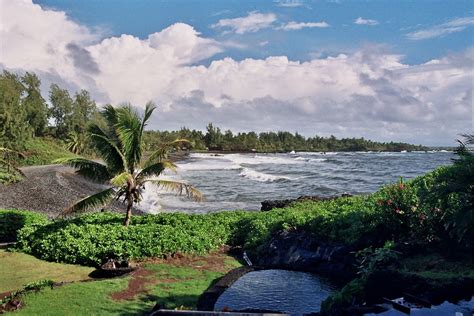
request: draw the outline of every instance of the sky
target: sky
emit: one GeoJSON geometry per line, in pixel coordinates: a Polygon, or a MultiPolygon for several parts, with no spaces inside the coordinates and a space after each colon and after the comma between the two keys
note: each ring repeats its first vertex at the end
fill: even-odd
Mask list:
{"type": "Polygon", "coordinates": [[[99,105],[130,103],[141,109],[149,100],[159,106],[148,128],[163,130],[184,127],[204,129],[208,122],[233,131],[254,131],[287,130],[309,136],[363,137],[380,141],[400,141],[429,145],[454,145],[460,133],[472,132],[474,128],[473,104],[474,74],[474,1],[392,1],[296,0],[244,1],[240,0],[188,1],[180,0],[158,1],[91,0],[85,1],[61,0],[0,0],[0,68],[19,73],[32,70],[41,78],[43,96],[47,98],[50,83],[56,83],[74,93],[81,89],[88,89],[99,105]]]}

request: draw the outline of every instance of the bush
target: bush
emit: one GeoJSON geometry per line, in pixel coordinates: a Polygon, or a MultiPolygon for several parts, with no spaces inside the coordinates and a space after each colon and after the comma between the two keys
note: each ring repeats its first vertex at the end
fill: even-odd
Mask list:
{"type": "Polygon", "coordinates": [[[22,250],[47,260],[94,265],[100,264],[108,258],[117,257],[137,259],[148,257],[165,257],[179,252],[202,254],[226,244],[233,246],[241,246],[256,253],[277,232],[283,230],[302,230],[311,233],[320,240],[350,245],[359,250],[371,246],[377,248],[382,247],[386,241],[393,241],[398,244],[430,246],[458,242],[448,224],[452,214],[459,214],[463,201],[457,198],[458,192],[451,192],[446,195],[439,193],[439,188],[448,182],[441,180],[455,167],[443,167],[413,180],[386,186],[377,192],[367,196],[348,197],[316,202],[312,201],[296,203],[284,209],[277,209],[267,212],[232,211],[200,215],[192,215],[180,213],[167,213],[134,217],[131,225],[128,229],[122,225],[123,216],[119,214],[105,213],[89,214],[72,219],[59,221],[42,226],[28,225],[20,231],[18,237],[18,247],[22,250]]]}
{"type": "Polygon", "coordinates": [[[47,217],[41,214],[33,212],[28,211],[10,210],[0,210],[0,242],[12,242],[17,241],[17,234],[19,230],[25,227],[30,227],[38,225],[44,225],[48,223],[47,217]]]}
{"type": "Polygon", "coordinates": [[[133,219],[132,223],[128,228],[122,225],[123,216],[119,214],[107,213],[88,214],[71,220],[63,220],[31,230],[27,228],[20,232],[18,248],[45,260],[92,265],[98,265],[102,263],[108,258],[125,258],[138,259],[148,257],[163,257],[179,253],[190,253],[203,254],[219,247],[229,241],[238,220],[245,215],[241,212],[230,212],[206,215],[166,214],[138,216],[133,219]]]}

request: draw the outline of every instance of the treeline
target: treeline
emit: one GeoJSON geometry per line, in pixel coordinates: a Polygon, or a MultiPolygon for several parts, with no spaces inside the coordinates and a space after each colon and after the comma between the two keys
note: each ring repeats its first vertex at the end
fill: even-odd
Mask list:
{"type": "Polygon", "coordinates": [[[49,92],[49,105],[40,93],[41,80],[35,74],[28,72],[21,76],[5,71],[0,76],[0,147],[5,147],[17,150],[22,150],[26,140],[32,137],[49,136],[66,142],[72,151],[80,152],[86,150],[87,144],[85,133],[89,123],[94,120],[99,120],[98,109],[95,102],[86,90],[81,90],[71,96],[67,90],[60,87],[56,84],[51,84],[49,92]]]}
{"type": "Polygon", "coordinates": [[[280,152],[301,151],[320,151],[324,152],[337,151],[405,151],[428,150],[425,146],[396,142],[376,142],[360,138],[346,138],[338,139],[334,136],[326,137],[322,137],[316,136],[307,138],[297,133],[292,133],[283,131],[273,132],[263,132],[258,134],[254,132],[234,133],[230,130],[223,131],[211,123],[207,127],[205,132],[198,130],[191,130],[187,128],[182,128],[178,131],[147,131],[145,137],[145,142],[150,149],[162,142],[170,141],[177,138],[185,138],[189,140],[193,143],[193,149],[198,150],[252,152],[250,151],[263,152],[280,152]]]}

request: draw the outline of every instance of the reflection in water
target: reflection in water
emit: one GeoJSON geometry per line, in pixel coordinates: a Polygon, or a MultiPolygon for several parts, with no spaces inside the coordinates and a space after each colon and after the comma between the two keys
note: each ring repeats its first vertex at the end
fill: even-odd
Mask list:
{"type": "Polygon", "coordinates": [[[335,289],[328,281],[315,275],[308,273],[283,270],[263,270],[261,271],[256,271],[246,274],[239,279],[228,289],[220,296],[215,305],[215,310],[219,311],[225,308],[232,310],[238,310],[253,309],[284,312],[294,314],[304,314],[314,312],[318,312],[322,301],[328,297],[335,289]]]}

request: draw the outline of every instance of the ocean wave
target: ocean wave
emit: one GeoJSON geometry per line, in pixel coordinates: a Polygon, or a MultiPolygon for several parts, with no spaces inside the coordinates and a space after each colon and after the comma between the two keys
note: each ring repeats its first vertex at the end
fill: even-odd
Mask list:
{"type": "Polygon", "coordinates": [[[177,164],[179,170],[189,171],[190,170],[196,171],[201,170],[234,170],[243,168],[240,165],[229,162],[223,161],[204,161],[202,162],[191,162],[187,163],[177,164]]]}
{"type": "Polygon", "coordinates": [[[287,176],[276,175],[268,174],[251,169],[247,168],[243,168],[242,173],[241,171],[240,176],[256,181],[263,182],[272,182],[284,180],[293,180],[293,179],[287,176]]]}
{"type": "Polygon", "coordinates": [[[256,165],[261,164],[297,164],[302,162],[296,161],[292,156],[285,157],[281,157],[260,155],[256,155],[250,156],[252,155],[238,154],[229,154],[222,157],[239,165],[244,164],[256,165]]]}
{"type": "Polygon", "coordinates": [[[314,162],[312,163],[316,162],[323,162],[328,160],[325,158],[315,158],[301,157],[297,157],[293,159],[298,161],[311,162],[309,163],[314,162]]]}

